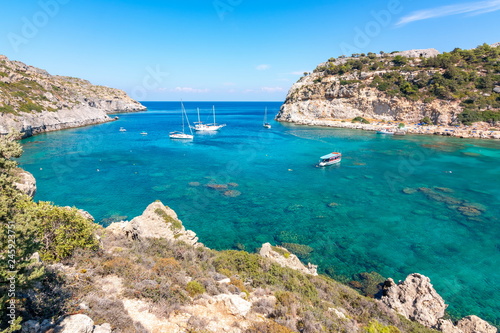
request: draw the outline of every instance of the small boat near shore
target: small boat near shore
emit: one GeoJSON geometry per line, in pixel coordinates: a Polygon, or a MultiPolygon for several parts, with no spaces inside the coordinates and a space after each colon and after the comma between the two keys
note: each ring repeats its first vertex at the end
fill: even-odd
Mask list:
{"type": "Polygon", "coordinates": [[[267,121],[267,108],[266,106],[265,111],[263,125],[263,127],[269,129],[271,128],[271,124],[268,122],[267,121]]]}
{"type": "Polygon", "coordinates": [[[212,131],[210,132],[217,131],[227,125],[225,124],[217,124],[216,121],[215,112],[215,108],[214,105],[212,109],[213,111],[213,123],[209,124],[207,124],[203,123],[200,119],[200,112],[198,108],[198,122],[193,123],[196,125],[189,127],[197,131],[212,131]]]}
{"type": "Polygon", "coordinates": [[[125,132],[128,130],[124,129],[126,128],[120,127],[119,131],[121,132],[125,132]]]}
{"type": "Polygon", "coordinates": [[[378,131],[377,130],[377,134],[393,135],[395,134],[395,132],[389,129],[383,129],[378,131]]]}
{"type": "Polygon", "coordinates": [[[320,157],[320,161],[318,165],[320,167],[328,166],[331,165],[336,164],[340,162],[342,157],[342,154],[338,152],[333,152],[331,153],[320,157]]]}
{"type": "Polygon", "coordinates": [[[169,133],[169,137],[172,139],[177,139],[190,140],[194,138],[189,121],[188,116],[187,118],[187,113],[184,107],[183,102],[181,102],[182,112],[181,110],[182,126],[182,131],[174,131],[169,133]],[[185,123],[186,121],[191,134],[189,134],[185,133],[185,123]]]}

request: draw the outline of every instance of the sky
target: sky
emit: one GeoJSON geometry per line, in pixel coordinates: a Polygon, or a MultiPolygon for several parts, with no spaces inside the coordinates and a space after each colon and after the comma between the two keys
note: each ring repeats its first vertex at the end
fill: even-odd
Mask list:
{"type": "Polygon", "coordinates": [[[142,101],[283,101],[289,89],[305,72],[313,71],[318,64],[330,58],[355,53],[403,51],[410,49],[435,48],[441,51],[450,51],[457,47],[468,49],[481,44],[500,42],[500,0],[475,1],[397,0],[360,0],[356,1],[316,0],[170,0],[30,0],[12,1],[2,0],[2,19],[0,23],[0,54],[46,70],[52,74],[84,78],[93,83],[122,89],[135,99],[142,101]]]}

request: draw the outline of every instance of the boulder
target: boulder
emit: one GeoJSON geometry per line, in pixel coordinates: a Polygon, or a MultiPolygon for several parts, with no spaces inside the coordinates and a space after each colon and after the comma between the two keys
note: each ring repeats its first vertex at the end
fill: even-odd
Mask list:
{"type": "Polygon", "coordinates": [[[243,299],[241,296],[228,294],[221,294],[213,297],[218,302],[222,302],[230,313],[235,316],[241,316],[245,317],[248,314],[253,304],[243,299]]]}
{"type": "Polygon", "coordinates": [[[397,284],[390,277],[384,284],[383,295],[381,299],[383,303],[410,320],[414,320],[427,327],[436,327],[439,319],[443,317],[447,306],[441,296],[435,290],[430,282],[429,278],[420,274],[416,273],[408,276],[404,281],[397,284]]]}
{"type": "Polygon", "coordinates": [[[35,194],[37,189],[36,184],[36,180],[32,174],[27,171],[23,170],[21,170],[17,175],[19,181],[14,183],[15,186],[22,192],[30,196],[30,197],[34,197],[35,194]]]}
{"type": "Polygon", "coordinates": [[[111,326],[109,323],[105,323],[101,325],[98,325],[94,326],[94,328],[93,333],[111,333],[112,331],[111,326]]]}
{"type": "Polygon", "coordinates": [[[299,260],[297,256],[291,253],[287,249],[278,246],[273,248],[270,243],[264,243],[258,253],[262,256],[270,259],[278,264],[283,267],[287,267],[312,275],[317,275],[317,265],[310,264],[309,262],[307,267],[299,260]]]}
{"type": "Polygon", "coordinates": [[[464,333],[496,333],[497,329],[482,319],[474,315],[473,315],[462,318],[457,324],[456,327],[464,333]]]}
{"type": "Polygon", "coordinates": [[[77,315],[72,315],[65,318],[54,328],[54,333],[92,333],[94,329],[94,321],[89,317],[85,315],[81,314],[75,314],[77,315]]]}
{"type": "Polygon", "coordinates": [[[190,230],[186,230],[174,211],[160,202],[156,201],[148,206],[141,216],[136,217],[129,222],[127,221],[113,223],[105,229],[117,235],[128,237],[135,240],[139,240],[145,238],[163,238],[174,241],[175,240],[183,241],[188,244],[195,246],[203,246],[198,240],[196,233],[190,230]]]}

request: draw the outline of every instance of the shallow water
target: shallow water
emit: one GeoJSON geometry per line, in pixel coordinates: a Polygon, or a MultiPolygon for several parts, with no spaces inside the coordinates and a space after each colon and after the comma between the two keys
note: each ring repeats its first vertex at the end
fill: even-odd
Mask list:
{"type": "Polygon", "coordinates": [[[500,319],[500,292],[497,284],[500,279],[500,205],[500,142],[427,136],[388,137],[365,131],[301,126],[272,122],[272,129],[262,128],[264,108],[268,107],[270,116],[278,111],[281,103],[229,102],[199,102],[185,103],[191,121],[195,121],[195,107],[202,108],[202,121],[210,120],[210,108],[215,103],[219,122],[228,124],[218,134],[197,134],[192,142],[178,142],[168,139],[168,131],[181,130],[180,103],[162,102],[146,102],[149,112],[118,115],[121,120],[111,123],[44,134],[23,140],[25,152],[20,164],[35,175],[39,186],[35,200],[52,201],[59,205],[77,206],[88,211],[102,224],[139,215],[148,204],[158,199],[175,210],[187,228],[196,232],[203,243],[214,249],[245,248],[252,252],[264,242],[285,242],[305,244],[315,249],[307,260],[319,265],[320,270],[348,277],[360,272],[373,271],[398,280],[415,271],[429,276],[436,289],[450,306],[451,314],[463,316],[473,314],[497,323],[500,319]],[[338,150],[344,154],[340,165],[323,168],[315,168],[319,156],[338,150]],[[208,188],[204,185],[236,183],[224,190],[208,188]],[[127,132],[118,132],[119,127],[127,128],[127,132]]]}

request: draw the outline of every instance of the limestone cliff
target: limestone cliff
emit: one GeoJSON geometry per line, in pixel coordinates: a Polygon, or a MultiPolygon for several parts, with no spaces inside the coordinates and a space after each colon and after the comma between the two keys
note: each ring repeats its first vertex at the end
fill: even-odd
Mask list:
{"type": "Polygon", "coordinates": [[[357,117],[382,121],[394,121],[408,123],[417,123],[426,116],[435,124],[447,125],[461,123],[470,123],[482,120],[494,125],[499,123],[500,82],[496,82],[496,62],[499,58],[500,50],[498,46],[484,45],[472,50],[463,50],[457,49],[452,52],[441,54],[433,49],[398,52],[390,54],[356,54],[351,57],[342,57],[320,64],[312,73],[308,73],[292,86],[275,120],[303,124],[318,124],[322,121],[341,120],[350,120],[357,117]]]}
{"type": "Polygon", "coordinates": [[[22,132],[24,136],[29,136],[44,132],[105,122],[113,120],[106,114],[110,113],[143,111],[147,109],[138,102],[132,99],[124,92],[117,89],[94,85],[83,79],[61,76],[53,76],[44,70],[30,66],[18,61],[11,61],[7,57],[0,55],[0,134],[5,134],[12,128],[22,132]]]}

